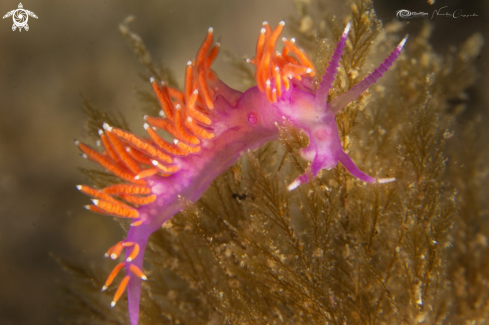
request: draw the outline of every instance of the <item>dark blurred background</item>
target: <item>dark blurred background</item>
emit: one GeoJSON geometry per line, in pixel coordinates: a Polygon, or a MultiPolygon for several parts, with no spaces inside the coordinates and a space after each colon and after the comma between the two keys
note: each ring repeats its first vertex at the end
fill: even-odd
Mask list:
{"type": "MultiPolygon", "coordinates": [[[[87,181],[77,170],[77,166],[90,166],[82,159],[73,143],[74,137],[91,143],[83,134],[80,94],[84,95],[103,110],[112,111],[121,110],[128,119],[132,130],[142,131],[141,109],[134,90],[150,86],[137,76],[143,70],[126,41],[118,32],[118,24],[129,15],[137,17],[130,27],[143,38],[154,59],[160,59],[175,72],[178,81],[182,83],[186,62],[194,56],[209,26],[213,26],[216,35],[224,46],[240,56],[245,55],[252,57],[257,36],[264,20],[274,24],[295,14],[293,0],[170,0],[138,2],[134,1],[72,1],[49,0],[23,2],[24,8],[34,12],[40,19],[29,18],[30,31],[12,32],[12,17],[0,20],[0,324],[57,324],[59,314],[61,270],[49,253],[83,263],[104,264],[103,252],[123,236],[123,232],[111,218],[95,215],[82,208],[90,200],[75,189],[75,185],[87,181]]],[[[400,9],[429,12],[446,5],[448,10],[462,9],[467,14],[477,13],[480,17],[458,18],[435,17],[432,21],[435,25],[433,44],[438,52],[443,53],[477,31],[482,32],[487,40],[487,1],[437,1],[433,6],[424,1],[396,1],[385,0],[373,2],[379,17],[387,24],[395,19],[395,12],[400,9]]],[[[469,90],[470,115],[486,110],[488,101],[487,50],[485,46],[477,63],[482,76],[477,86],[469,90]]],[[[240,84],[220,57],[214,66],[220,77],[234,86],[240,84]]],[[[1,16],[18,7],[18,0],[1,0],[0,7],[1,16]]],[[[335,1],[329,8],[341,18],[349,7],[335,1]]],[[[421,27],[422,20],[412,21],[407,28],[412,34],[421,27]]]]}

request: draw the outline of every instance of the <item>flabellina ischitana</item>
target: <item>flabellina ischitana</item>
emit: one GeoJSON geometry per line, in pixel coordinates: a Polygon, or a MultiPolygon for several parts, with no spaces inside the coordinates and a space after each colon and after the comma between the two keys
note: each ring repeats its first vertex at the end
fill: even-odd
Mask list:
{"type": "Polygon", "coordinates": [[[86,206],[90,211],[134,220],[126,239],[111,247],[106,255],[116,260],[125,249],[125,260],[117,265],[109,276],[102,290],[108,287],[122,268],[126,273],[115,294],[112,307],[127,289],[131,325],[138,324],[141,281],[147,279],[142,270],[143,257],[149,236],[182,209],[179,196],[195,203],[214,179],[236,162],[241,155],[279,137],[278,127],[288,123],[302,130],[309,138],[309,146],[299,151],[302,158],[311,163],[304,174],[293,181],[288,188],[292,190],[316,176],[321,169],[333,169],[339,162],[357,179],[370,183],[386,183],[395,179],[376,179],[360,171],[342,148],[334,115],[361,94],[384,74],[399,55],[405,43],[406,37],[377,69],[350,90],[328,102],[328,97],[348,35],[350,24],[346,26],[317,90],[314,81],[316,71],[308,56],[294,44],[294,40],[282,39],[284,46],[281,52],[274,51],[285,22],[282,22],[273,30],[264,22],[257,43],[255,59],[249,61],[256,66],[255,78],[257,85],[243,92],[232,89],[221,81],[211,66],[219,51],[219,43],[213,44],[213,28],[209,29],[206,38],[193,61],[187,63],[185,78],[185,89],[181,91],[150,79],[154,91],[162,108],[161,117],[145,116],[144,127],[149,137],[144,138],[106,124],[99,132],[104,151],[101,153],[80,142],[76,142],[84,157],[93,160],[121,179],[121,183],[100,189],[79,184],[78,189],[92,197],[93,205],[86,206]],[[174,137],[173,143],[166,142],[157,132],[159,128],[174,137]]]}

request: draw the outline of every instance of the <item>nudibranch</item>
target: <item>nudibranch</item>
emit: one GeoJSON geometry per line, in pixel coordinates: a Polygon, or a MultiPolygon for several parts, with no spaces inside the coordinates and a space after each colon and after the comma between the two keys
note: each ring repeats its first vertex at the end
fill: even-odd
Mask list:
{"type": "Polygon", "coordinates": [[[102,153],[80,142],[76,142],[84,157],[96,162],[121,179],[121,183],[100,189],[79,184],[78,189],[93,198],[87,209],[97,213],[131,219],[132,223],[126,239],[119,242],[109,249],[106,255],[116,260],[125,250],[125,260],[117,265],[110,274],[102,290],[110,286],[119,271],[125,269],[126,274],[119,285],[112,302],[113,307],[127,288],[130,320],[132,325],[138,324],[141,282],[147,279],[142,270],[143,257],[149,236],[182,209],[179,197],[183,197],[193,202],[197,201],[215,178],[236,162],[242,154],[279,137],[278,126],[289,122],[309,136],[309,146],[299,151],[302,158],[311,163],[304,174],[293,181],[287,189],[292,190],[316,176],[321,169],[332,169],[340,162],[357,179],[370,183],[385,183],[395,179],[377,179],[362,172],[342,149],[334,115],[361,94],[384,74],[399,55],[405,43],[406,37],[377,69],[350,90],[328,102],[328,95],[333,83],[350,27],[348,23],[317,89],[313,81],[317,72],[309,57],[291,40],[282,37],[284,45],[282,51],[276,52],[275,47],[284,26],[282,21],[273,31],[265,21],[258,39],[254,59],[248,61],[256,66],[255,78],[257,85],[243,92],[232,89],[221,81],[211,66],[219,51],[219,43],[213,44],[213,28],[209,29],[207,35],[194,60],[188,62],[185,73],[185,85],[183,91],[170,87],[151,78],[150,82],[162,109],[160,117],[144,116],[147,137],[141,137],[107,124],[99,131],[102,153]],[[172,143],[165,141],[156,130],[164,130],[174,139],[172,143]]]}

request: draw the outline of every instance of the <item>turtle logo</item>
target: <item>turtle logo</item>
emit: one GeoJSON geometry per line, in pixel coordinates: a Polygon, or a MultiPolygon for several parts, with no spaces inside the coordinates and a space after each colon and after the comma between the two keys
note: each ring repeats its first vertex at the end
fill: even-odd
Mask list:
{"type": "Polygon", "coordinates": [[[3,18],[4,19],[8,17],[13,16],[13,21],[12,30],[14,31],[18,28],[20,33],[22,29],[23,27],[27,32],[29,29],[29,27],[27,23],[28,21],[28,16],[38,19],[38,16],[36,15],[31,11],[23,9],[23,4],[19,2],[18,9],[13,10],[4,15],[3,18]]]}

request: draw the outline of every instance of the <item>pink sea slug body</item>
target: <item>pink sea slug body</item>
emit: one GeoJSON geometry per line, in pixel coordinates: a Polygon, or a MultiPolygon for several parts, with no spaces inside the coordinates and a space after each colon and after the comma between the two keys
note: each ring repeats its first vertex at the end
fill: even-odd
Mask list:
{"type": "Polygon", "coordinates": [[[125,249],[125,260],[116,266],[104,285],[103,290],[107,288],[121,269],[125,269],[126,274],[116,291],[112,306],[116,303],[127,287],[130,320],[132,325],[138,324],[141,281],[147,279],[142,270],[143,257],[149,236],[182,209],[179,197],[194,201],[198,200],[214,179],[237,161],[241,154],[278,138],[279,132],[277,126],[287,122],[304,131],[309,137],[309,146],[300,151],[301,156],[311,163],[306,172],[291,183],[288,190],[292,190],[316,176],[320,170],[334,168],[339,161],[353,176],[368,183],[387,182],[395,179],[376,179],[360,171],[342,148],[335,120],[335,114],[356,98],[385,73],[401,52],[405,38],[377,69],[349,91],[327,103],[328,96],[347,38],[350,25],[349,23],[340,39],[320,84],[316,90],[313,81],[316,72],[308,56],[295,45],[293,40],[282,39],[285,46],[281,52],[275,52],[275,47],[284,25],[282,21],[273,31],[265,22],[258,40],[255,58],[249,61],[256,66],[256,86],[242,92],[232,89],[222,82],[210,68],[219,50],[219,44],[213,44],[213,29],[209,29],[207,36],[194,61],[189,61],[186,70],[185,89],[181,91],[158,83],[151,77],[151,83],[162,108],[162,117],[145,117],[145,128],[149,137],[143,138],[106,124],[100,132],[101,143],[104,149],[102,153],[76,141],[84,156],[96,162],[122,179],[122,183],[99,189],[81,185],[76,188],[93,197],[93,205],[87,206],[89,210],[103,214],[132,219],[132,224],[126,239],[111,247],[106,255],[116,260],[125,249]],[[157,128],[169,133],[174,139],[173,143],[167,142],[156,133],[157,128]]]}

